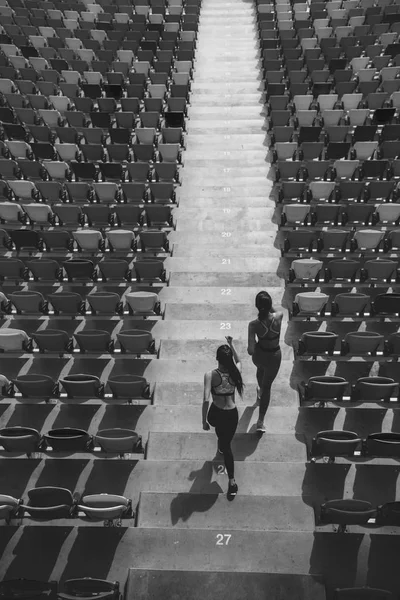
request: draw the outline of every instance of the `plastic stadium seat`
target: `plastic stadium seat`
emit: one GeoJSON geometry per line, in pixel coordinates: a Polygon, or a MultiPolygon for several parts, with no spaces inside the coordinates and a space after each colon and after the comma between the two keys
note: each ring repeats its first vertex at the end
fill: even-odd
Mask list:
{"type": "Polygon", "coordinates": [[[93,600],[119,600],[119,586],[118,582],[112,582],[105,580],[86,578],[80,579],[71,579],[64,582],[61,589],[58,593],[58,598],[61,600],[72,600],[82,598],[90,598],[93,600]]]}
{"type": "Polygon", "coordinates": [[[95,442],[100,446],[102,451],[108,453],[117,453],[122,458],[124,454],[128,454],[140,451],[142,443],[141,437],[135,431],[127,429],[115,428],[114,429],[100,430],[95,437],[95,442]]]}
{"type": "Polygon", "coordinates": [[[144,280],[148,280],[152,281],[157,280],[166,281],[166,274],[163,261],[158,260],[154,259],[144,259],[139,261],[135,261],[134,266],[135,273],[137,282],[140,282],[144,280]]]}
{"type": "Polygon", "coordinates": [[[284,246],[282,250],[282,255],[291,252],[295,252],[297,255],[304,252],[308,253],[312,252],[315,247],[317,240],[317,234],[314,230],[301,229],[290,231],[285,234],[284,246]]]}
{"type": "Polygon", "coordinates": [[[330,282],[328,281],[337,280],[339,281],[346,280],[354,281],[359,270],[361,265],[359,261],[352,260],[346,259],[338,259],[329,261],[325,270],[325,281],[330,282]]]}
{"type": "Polygon", "coordinates": [[[0,281],[7,279],[22,280],[26,280],[28,275],[26,266],[24,264],[21,260],[17,259],[0,257],[0,281]]]}
{"type": "MultiPolygon", "coordinates": [[[[133,227],[138,227],[143,225],[143,208],[140,206],[135,206],[131,204],[120,204],[115,206],[114,210],[117,218],[118,226],[122,227],[127,226],[133,227]]],[[[156,207],[159,208],[170,208],[168,207],[156,207]]]]}
{"type": "Polygon", "coordinates": [[[115,229],[107,232],[106,233],[110,248],[110,250],[119,251],[124,251],[129,252],[136,249],[135,239],[135,235],[133,231],[129,230],[119,229],[115,229]]]}
{"type": "Polygon", "coordinates": [[[315,376],[308,379],[308,382],[304,385],[303,398],[305,401],[318,400],[322,406],[328,401],[332,401],[336,400],[341,401],[349,387],[349,382],[344,379],[345,378],[334,376],[315,376]]]}
{"type": "Polygon", "coordinates": [[[57,218],[59,226],[64,226],[68,225],[77,226],[84,224],[84,216],[81,207],[76,205],[64,204],[54,204],[52,207],[53,211],[57,218]]]}
{"type": "Polygon", "coordinates": [[[49,259],[34,259],[26,262],[26,266],[32,274],[35,281],[40,280],[58,281],[62,280],[62,270],[59,265],[57,261],[49,259]]]}
{"type": "Polygon", "coordinates": [[[65,427],[67,428],[60,428],[51,430],[43,436],[47,446],[50,446],[54,452],[84,452],[88,450],[91,443],[92,437],[85,430],[65,427]]]}
{"type": "Polygon", "coordinates": [[[338,205],[329,203],[318,203],[313,205],[311,215],[311,223],[313,226],[326,225],[332,226],[338,224],[339,218],[343,219],[343,212],[341,213],[342,208],[338,205]]]}
{"type": "Polygon", "coordinates": [[[41,434],[35,429],[24,427],[16,426],[14,427],[7,427],[0,430],[0,446],[2,446],[6,452],[12,452],[25,453],[29,458],[31,454],[40,450],[41,434]]]}
{"type": "Polygon", "coordinates": [[[352,316],[364,316],[364,311],[368,305],[370,300],[369,296],[361,293],[354,292],[350,293],[344,293],[336,295],[331,307],[332,315],[335,316],[351,317],[352,316]]]}
{"type": "Polygon", "coordinates": [[[82,374],[76,374],[74,375],[69,375],[59,380],[69,398],[80,398],[85,397],[92,398],[103,397],[104,387],[98,377],[92,375],[82,374]]]}
{"type": "Polygon", "coordinates": [[[14,223],[19,224],[24,222],[24,215],[21,207],[19,204],[12,202],[2,202],[0,205],[0,218],[2,222],[9,223],[14,223]]]}
{"type": "Polygon", "coordinates": [[[127,260],[121,259],[106,259],[99,262],[98,264],[101,275],[104,282],[110,280],[120,279],[125,279],[130,282],[131,276],[131,272],[127,260]]]}
{"type": "Polygon", "coordinates": [[[373,260],[365,261],[362,274],[364,280],[373,283],[381,281],[382,282],[390,282],[393,277],[397,277],[397,273],[398,263],[392,260],[380,259],[373,260]]]}
{"type": "Polygon", "coordinates": [[[26,332],[20,329],[12,328],[4,328],[0,330],[0,352],[17,351],[22,351],[29,350],[30,346],[30,339],[26,332]]]}
{"type": "Polygon", "coordinates": [[[86,279],[93,280],[96,274],[94,268],[93,262],[89,260],[85,259],[69,259],[62,264],[67,274],[68,281],[72,281],[75,279],[86,279]]]}
{"type": "Polygon", "coordinates": [[[113,352],[114,348],[114,343],[111,338],[111,334],[109,332],[101,330],[91,330],[87,329],[74,334],[74,337],[78,345],[81,352],[104,353],[113,352]]]}
{"type": "Polygon", "coordinates": [[[21,375],[13,379],[13,385],[17,388],[24,398],[32,398],[48,400],[48,399],[57,395],[56,385],[53,379],[46,375],[30,374],[28,375],[21,375]]]}
{"type": "Polygon", "coordinates": [[[61,292],[47,295],[48,300],[53,308],[55,316],[61,313],[65,313],[73,315],[81,314],[85,314],[85,304],[80,295],[76,293],[72,292],[61,291],[61,292]]]}
{"type": "Polygon", "coordinates": [[[103,237],[100,231],[96,230],[80,230],[73,232],[73,236],[78,245],[78,249],[81,251],[96,252],[100,249],[100,250],[104,250],[104,242],[103,237]]]}
{"type": "Polygon", "coordinates": [[[353,252],[358,251],[371,250],[378,251],[384,236],[384,232],[379,231],[375,229],[360,229],[355,232],[354,236],[351,241],[351,249],[353,252]]]}
{"type": "Polygon", "coordinates": [[[366,331],[358,331],[356,332],[351,332],[347,333],[343,341],[341,351],[342,355],[365,355],[365,354],[374,356],[383,343],[384,336],[376,332],[366,331]]]}
{"type": "Polygon", "coordinates": [[[34,204],[23,204],[22,207],[24,211],[28,217],[31,224],[37,224],[41,226],[45,225],[54,224],[54,215],[50,206],[46,205],[34,204]]]}
{"type": "Polygon", "coordinates": [[[296,294],[292,311],[294,316],[308,317],[313,316],[317,316],[323,314],[329,298],[329,296],[320,292],[304,292],[296,294]]]}
{"type": "Polygon", "coordinates": [[[315,356],[328,354],[329,355],[333,355],[338,337],[336,333],[328,331],[314,331],[312,332],[305,332],[299,341],[298,348],[298,354],[301,355],[315,356]]]}
{"type": "Polygon", "coordinates": [[[355,432],[345,431],[329,430],[331,431],[320,431],[313,439],[310,454],[311,461],[315,461],[317,458],[324,457],[328,457],[330,463],[334,462],[336,456],[347,457],[354,457],[355,452],[361,448],[362,440],[355,432]]]}
{"type": "Polygon", "coordinates": [[[116,335],[120,344],[122,353],[128,352],[138,356],[142,354],[155,354],[155,341],[151,333],[147,331],[138,329],[132,329],[130,330],[124,330],[116,335]]]}
{"type": "Polygon", "coordinates": [[[11,303],[15,307],[17,314],[28,313],[42,313],[46,312],[47,304],[42,294],[39,292],[31,290],[26,291],[15,291],[9,295],[9,299],[11,303]]]}
{"type": "Polygon", "coordinates": [[[50,329],[45,329],[45,330],[34,332],[32,336],[38,347],[40,353],[51,352],[62,354],[72,351],[72,342],[68,333],[62,330],[50,329]]]}
{"type": "Polygon", "coordinates": [[[386,239],[385,240],[384,247],[386,251],[398,250],[400,247],[400,229],[392,229],[388,234],[386,239]]]}
{"type": "Polygon", "coordinates": [[[400,206],[397,204],[388,203],[384,203],[377,206],[375,216],[376,218],[374,222],[375,224],[379,224],[394,223],[395,225],[399,225],[400,217],[400,206]]]}
{"type": "MultiPolygon", "coordinates": [[[[51,597],[51,594],[56,590],[56,582],[45,582],[25,579],[10,580],[5,580],[0,583],[0,597],[5,599],[5,598],[40,597],[41,594],[43,598],[51,597]]],[[[12,497],[3,496],[3,498],[10,498],[12,497]]]]}
{"type": "Polygon", "coordinates": [[[123,314],[123,305],[118,294],[111,292],[103,292],[101,291],[99,292],[92,293],[87,296],[87,300],[89,304],[91,311],[93,315],[100,314],[123,314]]]}
{"type": "Polygon", "coordinates": [[[390,316],[392,317],[400,314],[400,294],[396,293],[384,293],[376,296],[374,300],[371,304],[371,313],[375,316],[382,316],[380,317],[390,316]]]}
{"type": "Polygon", "coordinates": [[[113,376],[108,379],[108,384],[115,399],[123,398],[128,400],[137,399],[148,399],[150,396],[150,388],[148,382],[144,377],[132,375],[121,375],[117,376],[113,376]]]}
{"type": "Polygon", "coordinates": [[[366,439],[363,446],[364,454],[368,457],[393,458],[400,458],[400,434],[391,432],[384,433],[380,432],[378,433],[369,434],[366,439]]]}
{"type": "Polygon", "coordinates": [[[341,216],[342,222],[343,225],[347,225],[358,226],[362,225],[367,226],[371,224],[373,225],[375,221],[374,208],[374,204],[357,203],[348,203],[344,209],[341,216]]]}
{"type": "Polygon", "coordinates": [[[15,230],[10,232],[10,237],[14,245],[17,252],[24,250],[34,252],[42,249],[42,244],[40,235],[37,231],[29,230],[15,230]]]}
{"type": "Polygon", "coordinates": [[[169,243],[167,238],[167,234],[165,231],[153,230],[143,230],[139,232],[140,244],[142,252],[152,252],[156,253],[161,252],[169,252],[169,243]]]}
{"type": "Polygon", "coordinates": [[[158,315],[160,314],[160,304],[159,300],[158,295],[152,292],[129,292],[125,297],[129,310],[130,314],[137,316],[158,315]]]}
{"type": "Polygon", "coordinates": [[[88,519],[99,520],[104,520],[108,525],[112,524],[113,520],[117,518],[117,526],[121,526],[122,522],[121,519],[131,514],[132,505],[131,500],[122,496],[110,494],[95,494],[81,497],[77,507],[78,510],[83,512],[88,519]]]}
{"type": "Polygon", "coordinates": [[[366,525],[371,518],[375,518],[377,511],[372,506],[370,502],[353,499],[341,499],[337,500],[330,500],[321,505],[320,510],[320,524],[326,524],[330,523],[339,525],[338,532],[343,532],[347,531],[347,525],[366,525]]]}
{"type": "Polygon", "coordinates": [[[323,267],[323,262],[312,258],[307,259],[299,259],[295,260],[291,263],[291,267],[289,273],[289,281],[292,282],[296,280],[301,281],[307,282],[316,281],[323,267]]]}
{"type": "Polygon", "coordinates": [[[29,499],[27,504],[22,505],[24,512],[28,513],[31,517],[44,520],[66,518],[70,517],[74,503],[73,497],[71,492],[64,488],[47,486],[30,489],[28,492],[29,499]]]}
{"type": "MultiPolygon", "coordinates": [[[[11,519],[17,517],[21,506],[21,501],[18,499],[8,495],[0,494],[0,519],[4,519],[7,525],[11,522],[11,519]]],[[[6,593],[9,591],[8,589],[6,593]]]]}

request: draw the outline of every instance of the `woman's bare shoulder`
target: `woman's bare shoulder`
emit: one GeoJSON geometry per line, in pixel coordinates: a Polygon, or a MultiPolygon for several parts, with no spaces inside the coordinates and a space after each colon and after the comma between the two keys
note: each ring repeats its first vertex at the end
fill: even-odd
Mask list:
{"type": "Polygon", "coordinates": [[[284,315],[284,313],[280,311],[276,311],[274,314],[274,318],[277,320],[282,320],[282,319],[284,315]]]}

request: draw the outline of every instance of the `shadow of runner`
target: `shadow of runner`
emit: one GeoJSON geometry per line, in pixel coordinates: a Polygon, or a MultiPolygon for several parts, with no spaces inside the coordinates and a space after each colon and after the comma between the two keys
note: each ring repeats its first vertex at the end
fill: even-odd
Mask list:
{"type": "Polygon", "coordinates": [[[189,491],[185,493],[179,494],[172,500],[170,509],[171,513],[171,524],[176,525],[180,519],[184,522],[188,521],[191,515],[196,512],[206,512],[214,505],[218,498],[218,495],[224,491],[216,481],[212,481],[214,467],[212,462],[207,461],[200,469],[193,471],[189,474],[189,481],[193,482],[189,491]]]}

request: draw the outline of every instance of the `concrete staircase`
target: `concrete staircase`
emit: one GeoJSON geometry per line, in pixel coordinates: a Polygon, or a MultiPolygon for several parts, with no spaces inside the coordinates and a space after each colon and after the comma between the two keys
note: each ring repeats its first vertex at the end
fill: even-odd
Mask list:
{"type": "MultiPolygon", "coordinates": [[[[345,428],[364,434],[373,431],[380,418],[383,431],[396,430],[394,412],[379,409],[347,408],[298,408],[297,382],[317,373],[306,364],[294,365],[290,344],[302,327],[284,322],[283,360],[266,419],[267,432],[261,439],[254,433],[257,416],[255,369],[246,351],[248,321],[256,316],[254,297],[263,288],[271,293],[276,309],[286,309],[289,301],[284,288],[282,260],[276,242],[277,230],[266,139],[264,106],[254,6],[252,0],[203,0],[202,5],[183,174],[178,206],[173,213],[177,229],[169,235],[174,254],[166,260],[170,285],[160,293],[166,320],[157,322],[151,332],[160,344],[159,360],[132,361],[131,368],[156,384],[153,406],[102,405],[98,402],[63,406],[6,404],[0,406],[0,424],[26,424],[46,430],[58,422],[95,431],[103,427],[131,427],[149,439],[145,460],[94,460],[83,457],[18,460],[19,480],[11,479],[16,459],[1,459],[0,490],[18,497],[32,485],[56,485],[93,492],[113,492],[129,496],[138,507],[137,527],[107,528],[64,523],[58,526],[2,527],[0,578],[28,577],[47,579],[92,576],[124,581],[130,568],[127,599],[169,598],[235,600],[253,598],[323,600],[322,575],[330,588],[365,584],[398,590],[399,536],[359,529],[348,535],[334,535],[330,527],[315,532],[313,507],[328,498],[355,497],[379,503],[395,497],[399,487],[397,465],[340,461],[335,464],[306,464],[306,442],[322,429],[345,428]],[[215,433],[202,431],[201,416],[203,372],[215,366],[215,351],[227,335],[233,335],[242,360],[246,394],[238,402],[240,420],[233,446],[239,495],[231,504],[226,498],[227,478],[220,456],[216,456],[215,433]]],[[[101,373],[106,363],[99,359],[88,372],[101,373]]]]}

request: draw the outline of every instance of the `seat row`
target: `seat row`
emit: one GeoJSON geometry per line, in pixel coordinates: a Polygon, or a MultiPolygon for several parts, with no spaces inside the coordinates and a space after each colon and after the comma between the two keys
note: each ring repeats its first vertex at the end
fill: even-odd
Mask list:
{"type": "Polygon", "coordinates": [[[128,329],[116,334],[115,339],[108,331],[95,329],[82,331],[71,335],[63,330],[54,329],[38,330],[30,336],[22,329],[10,328],[2,328],[0,332],[0,353],[45,353],[49,355],[54,354],[58,357],[67,354],[79,353],[84,354],[97,355],[106,353],[112,355],[129,353],[138,357],[142,355],[150,357],[157,354],[154,339],[150,331],[137,329],[128,329]],[[118,341],[119,348],[115,347],[118,341]]]}
{"type": "Polygon", "coordinates": [[[345,319],[346,318],[357,318],[367,321],[370,319],[378,320],[391,319],[398,319],[400,316],[400,294],[392,292],[379,294],[372,299],[369,295],[358,292],[341,293],[336,295],[329,303],[329,295],[321,292],[309,291],[297,293],[293,302],[292,308],[289,312],[289,318],[300,321],[315,318],[327,320],[331,318],[345,319]]]}
{"type": "Polygon", "coordinates": [[[129,315],[137,317],[147,317],[161,314],[160,302],[157,294],[153,292],[129,292],[123,295],[123,301],[116,292],[98,292],[90,293],[84,298],[78,293],[67,291],[63,291],[53,294],[47,294],[45,299],[42,293],[32,290],[25,291],[14,291],[7,296],[0,291],[1,307],[1,312],[6,315],[36,315],[40,314],[52,316],[66,315],[74,316],[90,314],[94,316],[99,315],[129,315]]]}
{"type": "Polygon", "coordinates": [[[28,517],[45,521],[53,519],[69,519],[78,517],[98,521],[104,521],[105,526],[113,526],[115,521],[117,526],[122,526],[122,518],[135,518],[132,509],[132,501],[124,496],[104,493],[88,495],[82,495],[76,492],[74,494],[68,489],[50,486],[31,488],[27,493],[27,502],[22,498],[18,499],[4,494],[0,495],[1,511],[0,516],[5,520],[7,524],[11,524],[12,519],[28,517]]]}
{"type": "MultiPolygon", "coordinates": [[[[336,166],[333,170],[330,161],[308,161],[277,161],[279,183],[278,181],[276,201],[283,204],[321,202],[333,204],[346,202],[345,212],[353,203],[382,202],[391,202],[396,203],[398,199],[398,177],[391,178],[392,173],[398,172],[400,161],[393,161],[391,165],[388,160],[372,161],[365,161],[360,164],[356,161],[342,161],[341,167],[336,161],[336,166]],[[361,169],[361,175],[367,174],[361,181],[335,177],[338,173],[342,174],[354,171],[354,169],[361,169]],[[281,180],[281,174],[291,178],[281,180]],[[333,181],[326,180],[330,174],[333,181]],[[376,174],[377,180],[371,180],[376,174]]],[[[287,207],[289,211],[297,209],[287,207]]]]}
{"type": "Polygon", "coordinates": [[[36,231],[28,229],[18,229],[8,232],[3,239],[3,244],[7,250],[24,251],[31,254],[44,251],[51,252],[87,252],[92,253],[117,252],[150,253],[154,255],[169,252],[169,244],[166,231],[157,230],[143,230],[139,232],[137,237],[131,229],[111,229],[104,234],[96,229],[83,229],[71,232],[57,229],[36,231]]]}
{"type": "Polygon", "coordinates": [[[306,227],[338,226],[349,228],[357,228],[361,226],[382,227],[390,227],[399,225],[400,213],[400,203],[388,203],[377,204],[356,202],[347,204],[321,203],[310,204],[298,203],[290,203],[284,204],[282,208],[280,228],[283,230],[295,228],[306,227]]]}
{"type": "MultiPolygon", "coordinates": [[[[298,389],[300,400],[300,404],[304,404],[308,402],[317,403],[320,408],[324,408],[327,402],[344,402],[345,398],[349,402],[356,402],[360,403],[369,402],[383,402],[386,407],[392,401],[397,402],[400,400],[399,391],[399,385],[395,380],[390,377],[382,377],[378,376],[368,377],[361,377],[353,384],[342,377],[331,375],[316,375],[299,385],[298,389]]],[[[389,439],[391,434],[385,434],[389,439]]],[[[382,452],[385,450],[382,444],[382,452]]]]}
{"type": "MultiPolygon", "coordinates": [[[[89,595],[92,600],[122,600],[122,594],[120,594],[120,587],[119,582],[96,579],[86,577],[84,578],[67,580],[61,584],[53,581],[45,582],[20,578],[15,580],[3,580],[0,584],[0,593],[5,597],[31,596],[35,597],[39,594],[51,598],[54,593],[59,600],[74,600],[89,595]]],[[[392,600],[389,597],[384,600],[392,600]]]]}
{"type": "Polygon", "coordinates": [[[329,463],[335,462],[335,457],[342,457],[351,458],[355,457],[372,458],[400,458],[400,434],[392,432],[388,433],[371,433],[364,440],[356,433],[349,431],[329,430],[331,431],[321,431],[313,438],[309,456],[311,462],[315,462],[319,458],[328,458],[329,463]]]}
{"type": "Polygon", "coordinates": [[[140,260],[124,259],[102,259],[96,265],[92,260],[81,258],[68,259],[60,263],[55,260],[43,258],[27,260],[26,263],[17,258],[6,258],[0,257],[0,281],[4,284],[4,280],[18,282],[35,282],[56,284],[60,285],[67,282],[89,283],[94,282],[98,285],[99,278],[104,282],[113,281],[125,282],[136,281],[136,283],[145,282],[149,284],[157,283],[162,285],[166,280],[166,273],[163,260],[159,258],[155,259],[144,258],[140,260]]]}
{"type": "Polygon", "coordinates": [[[399,263],[394,260],[379,258],[362,262],[358,260],[343,258],[331,260],[324,266],[323,261],[312,257],[293,260],[291,264],[286,284],[292,286],[317,286],[340,287],[383,287],[396,286],[400,284],[399,263]]]}
{"type": "Polygon", "coordinates": [[[303,228],[290,231],[286,231],[281,250],[282,256],[292,257],[313,254],[326,254],[332,257],[347,254],[367,256],[373,253],[389,253],[393,256],[397,256],[400,251],[400,228],[385,232],[377,228],[365,229],[361,228],[353,232],[335,228],[316,230],[311,230],[303,228]]]}
{"type": "Polygon", "coordinates": [[[17,426],[0,429],[0,444],[6,452],[23,453],[30,458],[33,453],[44,452],[56,453],[60,452],[71,453],[94,452],[116,453],[121,457],[127,454],[144,452],[141,436],[132,430],[119,428],[99,430],[96,435],[91,435],[85,430],[70,427],[53,429],[44,434],[30,427],[17,426]]]}
{"type": "Polygon", "coordinates": [[[176,203],[174,182],[149,182],[147,178],[151,165],[144,163],[136,163],[136,168],[130,169],[135,177],[134,181],[129,183],[105,182],[93,182],[85,181],[75,182],[14,180],[0,181],[0,203],[2,207],[1,218],[5,222],[24,222],[25,217],[18,215],[23,211],[17,206],[19,202],[30,211],[33,220],[38,219],[43,225],[46,218],[45,213],[50,214],[50,222],[55,221],[49,211],[44,207],[48,206],[58,218],[60,223],[71,223],[76,226],[81,224],[83,218],[78,216],[82,209],[91,220],[90,214],[99,213],[101,206],[106,209],[108,205],[113,205],[122,223],[126,221],[136,223],[136,219],[130,220],[130,215],[135,216],[139,205],[143,205],[143,209],[149,209],[147,214],[151,221],[159,211],[163,215],[172,209],[169,203],[176,203]],[[89,204],[92,208],[88,209],[89,204]]]}
{"type": "MultiPolygon", "coordinates": [[[[3,224],[13,226],[21,224],[41,227],[56,226],[70,228],[83,227],[87,224],[91,227],[102,229],[115,226],[141,229],[145,227],[169,228],[173,226],[171,205],[148,204],[144,206],[129,204],[108,205],[108,202],[115,201],[115,197],[111,194],[109,189],[105,191],[111,199],[105,204],[58,204],[50,205],[41,203],[19,204],[12,202],[0,202],[0,218],[3,224]]],[[[3,246],[8,247],[9,234],[5,230],[0,230],[0,236],[3,246]]],[[[56,243],[56,247],[68,247],[70,237],[64,235],[64,239],[60,244],[56,243]]],[[[53,235],[50,231],[47,237],[49,243],[53,235]]],[[[45,245],[46,245],[46,236],[42,237],[45,245]]],[[[48,249],[52,247],[51,243],[47,245],[48,249]]],[[[143,238],[144,246],[146,246],[145,238],[143,238]]],[[[35,240],[33,246],[38,245],[35,240]]],[[[127,246],[129,250],[129,241],[127,246]]]]}
{"type": "Polygon", "coordinates": [[[26,375],[19,375],[11,380],[0,374],[1,394],[3,398],[31,399],[47,402],[51,399],[84,399],[111,398],[115,400],[122,399],[131,404],[150,400],[152,393],[145,377],[127,374],[123,375],[112,375],[104,383],[96,376],[89,374],[75,374],[66,376],[56,380],[45,374],[38,374],[30,373],[26,375]]]}
{"type": "Polygon", "coordinates": [[[375,527],[396,526],[400,526],[400,503],[396,501],[383,504],[375,507],[368,501],[355,499],[336,499],[325,502],[316,509],[316,525],[320,525],[333,524],[338,526],[335,533],[344,533],[349,532],[347,525],[357,525],[375,527]]]}
{"type": "MultiPolygon", "coordinates": [[[[129,139],[129,143],[113,143],[104,145],[88,143],[80,145],[68,143],[56,143],[53,147],[51,144],[37,143],[31,145],[23,141],[3,141],[3,155],[12,160],[41,160],[45,161],[42,166],[47,173],[47,178],[58,178],[52,163],[62,161],[69,162],[73,161],[80,162],[111,162],[115,161],[130,162],[174,163],[177,169],[178,164],[182,164],[181,148],[179,143],[162,143],[158,141],[156,129],[144,127],[134,129],[134,138],[129,139]]],[[[162,177],[162,171],[154,175],[162,177]]]]}
{"type": "Polygon", "coordinates": [[[385,335],[377,332],[369,331],[354,331],[347,333],[341,340],[338,334],[332,331],[310,331],[302,334],[297,345],[294,349],[295,355],[298,360],[306,359],[312,357],[315,361],[317,357],[328,357],[332,360],[347,360],[351,357],[356,357],[369,358],[373,360],[377,360],[381,359],[385,361],[390,359],[397,360],[400,355],[400,332],[385,335]]]}

